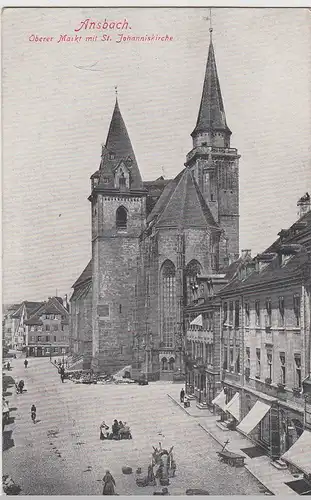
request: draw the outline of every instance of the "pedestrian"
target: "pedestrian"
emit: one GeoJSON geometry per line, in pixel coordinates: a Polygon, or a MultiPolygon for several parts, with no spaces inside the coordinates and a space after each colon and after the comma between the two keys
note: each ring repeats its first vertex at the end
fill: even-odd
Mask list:
{"type": "Polygon", "coordinates": [[[59,372],[60,370],[60,375],[62,383],[64,383],[65,373],[64,367],[62,365],[60,369],[59,372]]]}
{"type": "Polygon", "coordinates": [[[115,485],[115,481],[109,470],[107,470],[105,475],[103,478],[103,484],[104,482],[103,491],[103,495],[115,495],[115,490],[114,490],[116,483],[115,485]]]}
{"type": "Polygon", "coordinates": [[[10,363],[8,360],[7,365],[7,370],[10,371],[10,363]]]}
{"type": "Polygon", "coordinates": [[[31,407],[31,418],[34,424],[35,422],[36,424],[36,406],[33,404],[31,407]]]}
{"type": "Polygon", "coordinates": [[[183,403],[184,401],[185,396],[185,392],[183,388],[182,389],[180,393],[180,403],[183,403]]]}
{"type": "Polygon", "coordinates": [[[29,360],[25,359],[24,364],[25,368],[29,367],[28,366],[28,361],[29,360]]]}
{"type": "Polygon", "coordinates": [[[23,392],[24,385],[24,381],[22,380],[20,380],[18,384],[18,392],[22,394],[23,392]]]}

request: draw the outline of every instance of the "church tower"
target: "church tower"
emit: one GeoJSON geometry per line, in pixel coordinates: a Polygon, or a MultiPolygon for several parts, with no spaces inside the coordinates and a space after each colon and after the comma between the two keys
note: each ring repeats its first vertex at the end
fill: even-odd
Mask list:
{"type": "Polygon", "coordinates": [[[223,101],[218,77],[212,37],[212,27],[210,33],[210,42],[201,102],[196,125],[191,135],[193,140],[193,149],[188,153],[185,165],[192,171],[204,198],[215,220],[223,230],[220,247],[219,263],[221,267],[225,266],[229,261],[239,257],[239,157],[237,149],[230,147],[230,138],[232,133],[227,124],[223,101]]]}
{"type": "Polygon", "coordinates": [[[115,105],[106,142],[102,149],[100,169],[91,176],[92,192],[89,199],[92,205],[92,321],[93,339],[92,368],[96,371],[100,370],[112,373],[132,362],[133,327],[136,289],[137,261],[139,253],[139,237],[145,226],[146,212],[146,194],[130,139],[116,98],[115,105]]]}

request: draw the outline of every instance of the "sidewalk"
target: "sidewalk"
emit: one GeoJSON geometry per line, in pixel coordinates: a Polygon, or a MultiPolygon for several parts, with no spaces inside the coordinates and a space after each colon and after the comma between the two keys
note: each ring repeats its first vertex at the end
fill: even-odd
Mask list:
{"type": "Polygon", "coordinates": [[[175,394],[168,394],[169,398],[186,413],[191,417],[198,419],[197,424],[222,447],[228,439],[227,449],[233,452],[245,456],[245,467],[268,491],[274,495],[279,495],[296,496],[300,496],[284,483],[296,480],[288,470],[279,470],[272,466],[269,456],[263,456],[252,458],[245,454],[241,449],[254,446],[254,443],[249,439],[241,434],[237,431],[223,430],[217,426],[217,420],[220,418],[208,410],[201,410],[196,407],[196,402],[192,400],[190,408],[183,408],[175,394]]]}

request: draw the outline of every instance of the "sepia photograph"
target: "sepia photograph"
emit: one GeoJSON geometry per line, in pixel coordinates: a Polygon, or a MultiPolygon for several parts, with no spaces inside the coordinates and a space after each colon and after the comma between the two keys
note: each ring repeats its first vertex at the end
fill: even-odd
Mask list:
{"type": "Polygon", "coordinates": [[[311,9],[301,8],[207,7],[6,7],[2,12],[2,472],[3,495],[141,495],[203,496],[208,495],[311,495],[311,114],[310,85],[311,9]]]}

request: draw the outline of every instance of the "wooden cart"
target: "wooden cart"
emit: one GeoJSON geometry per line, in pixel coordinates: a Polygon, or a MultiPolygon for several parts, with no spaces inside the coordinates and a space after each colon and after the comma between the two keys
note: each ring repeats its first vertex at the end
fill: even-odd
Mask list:
{"type": "Polygon", "coordinates": [[[245,457],[225,449],[227,445],[229,442],[229,440],[227,440],[224,445],[221,451],[217,453],[220,459],[220,461],[227,463],[232,466],[239,467],[245,466],[244,465],[244,463],[245,457]]]}

